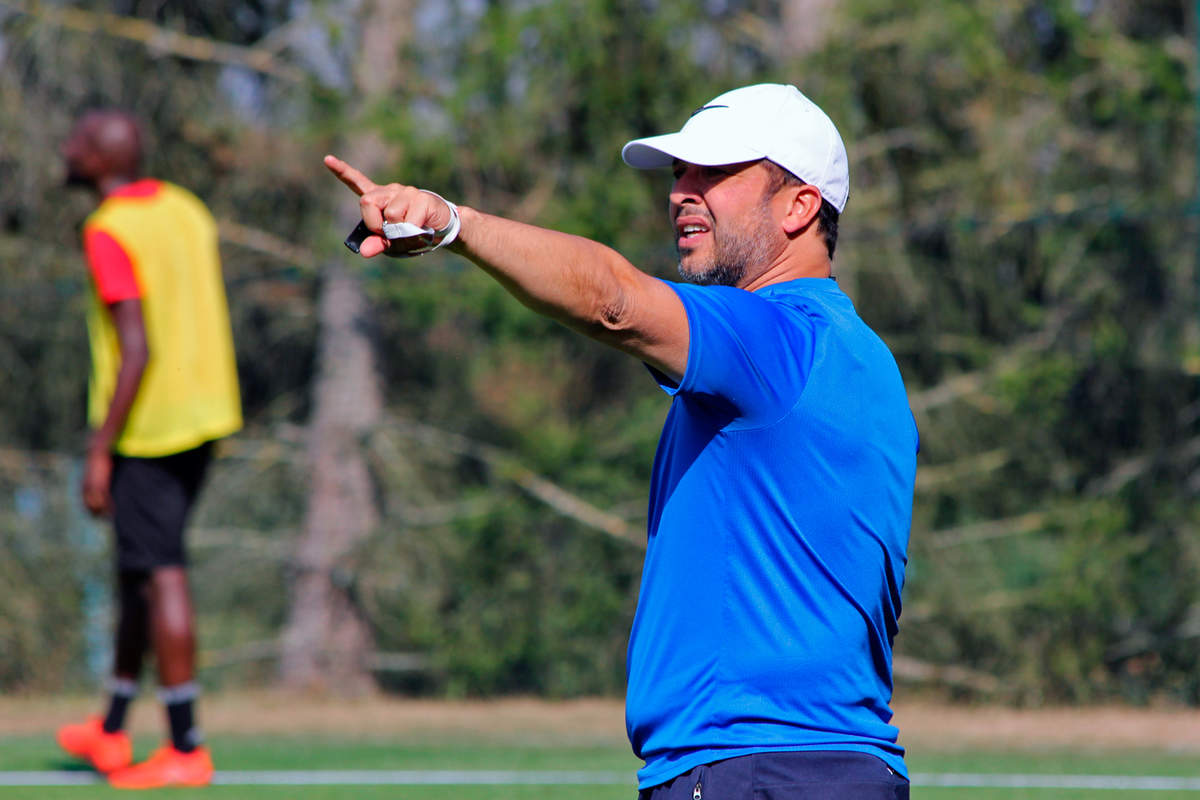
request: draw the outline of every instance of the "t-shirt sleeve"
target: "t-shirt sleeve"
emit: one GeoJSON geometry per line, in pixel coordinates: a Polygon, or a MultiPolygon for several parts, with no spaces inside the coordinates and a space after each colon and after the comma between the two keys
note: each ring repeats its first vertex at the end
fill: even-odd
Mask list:
{"type": "Polygon", "coordinates": [[[770,425],[793,408],[803,391],[814,359],[818,321],[802,308],[762,297],[747,291],[730,287],[707,287],[670,283],[685,306],[689,325],[689,350],[686,370],[677,387],[656,377],[667,393],[701,396],[725,404],[739,419],[738,426],[770,425]]]}
{"type": "Polygon", "coordinates": [[[132,263],[127,253],[111,235],[101,229],[89,228],[84,232],[84,248],[89,270],[91,274],[99,297],[106,305],[124,300],[140,298],[141,294],[132,263]]]}

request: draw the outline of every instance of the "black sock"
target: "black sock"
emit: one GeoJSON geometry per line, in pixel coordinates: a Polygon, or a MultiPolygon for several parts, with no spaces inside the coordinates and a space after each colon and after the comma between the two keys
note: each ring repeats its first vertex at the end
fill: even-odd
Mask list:
{"type": "Polygon", "coordinates": [[[188,699],[180,702],[167,704],[166,708],[169,722],[172,743],[175,749],[184,752],[192,752],[196,746],[194,732],[194,719],[193,700],[188,699]]]}
{"type": "Polygon", "coordinates": [[[180,752],[192,752],[199,745],[201,737],[195,728],[194,715],[194,701],[198,693],[198,686],[192,681],[170,687],[160,687],[159,696],[166,708],[173,747],[180,752]]]}
{"type": "Polygon", "coordinates": [[[102,724],[103,730],[108,733],[113,733],[123,729],[127,712],[131,701],[137,695],[138,687],[136,682],[126,679],[117,678],[110,681],[110,701],[108,710],[102,724]]]}
{"type": "Polygon", "coordinates": [[[121,730],[124,726],[125,717],[132,697],[112,693],[107,713],[102,724],[104,732],[113,733],[121,730]]]}

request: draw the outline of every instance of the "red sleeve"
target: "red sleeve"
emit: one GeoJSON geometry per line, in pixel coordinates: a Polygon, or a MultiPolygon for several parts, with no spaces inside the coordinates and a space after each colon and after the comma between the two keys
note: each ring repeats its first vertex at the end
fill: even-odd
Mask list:
{"type": "Polygon", "coordinates": [[[109,234],[101,230],[85,230],[84,241],[84,248],[87,260],[99,297],[104,303],[109,304],[129,299],[140,298],[141,294],[131,261],[121,245],[109,234]]]}

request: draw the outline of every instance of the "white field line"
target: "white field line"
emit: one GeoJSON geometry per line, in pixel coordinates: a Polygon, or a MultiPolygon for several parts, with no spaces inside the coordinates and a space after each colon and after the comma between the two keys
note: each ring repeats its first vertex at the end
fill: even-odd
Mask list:
{"type": "Polygon", "coordinates": [[[634,786],[635,780],[633,772],[567,771],[445,770],[316,770],[312,771],[217,771],[213,783],[225,785],[508,785],[597,785],[601,784],[634,786]]]}
{"type": "Polygon", "coordinates": [[[1200,777],[1132,776],[1108,775],[1063,775],[1007,774],[935,773],[914,773],[909,776],[914,786],[967,788],[1078,789],[1141,791],[1200,791],[1200,777]]]}
{"type": "MultiPolygon", "coordinates": [[[[636,782],[633,771],[552,771],[462,770],[217,770],[212,783],[223,785],[531,785],[627,785],[633,788],[636,782]]],[[[93,785],[104,783],[103,777],[92,771],[0,771],[0,787],[93,785]]]]}
{"type": "Polygon", "coordinates": [[[93,772],[85,771],[0,771],[0,787],[61,786],[88,785],[99,783],[102,779],[93,772]]]}
{"type": "MultiPolygon", "coordinates": [[[[633,788],[634,778],[632,772],[606,771],[412,770],[224,770],[216,772],[213,783],[223,785],[625,785],[633,788]]],[[[1123,791],[1200,791],[1200,777],[954,773],[912,773],[912,786],[953,788],[1080,789],[1123,791]]],[[[91,785],[102,783],[103,779],[94,773],[83,771],[0,771],[0,786],[10,787],[91,785]]]]}

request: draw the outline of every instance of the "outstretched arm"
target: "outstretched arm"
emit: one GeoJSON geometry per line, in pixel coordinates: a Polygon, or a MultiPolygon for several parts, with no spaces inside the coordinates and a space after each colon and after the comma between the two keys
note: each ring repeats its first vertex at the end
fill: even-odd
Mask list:
{"type": "MultiPolygon", "coordinates": [[[[460,206],[461,231],[450,249],[463,255],[490,274],[523,304],[584,334],[636,356],[677,381],[683,375],[687,362],[689,334],[686,313],[677,295],[662,282],[640,271],[614,250],[591,240],[510,220],[460,206]]],[[[359,196],[363,220],[372,231],[381,232],[383,222],[405,222],[440,230],[450,222],[451,210],[439,196],[400,184],[377,185],[349,164],[333,156],[325,156],[326,167],[359,196]]],[[[376,234],[360,244],[360,254],[369,258],[388,249],[387,240],[376,234]]]]}

